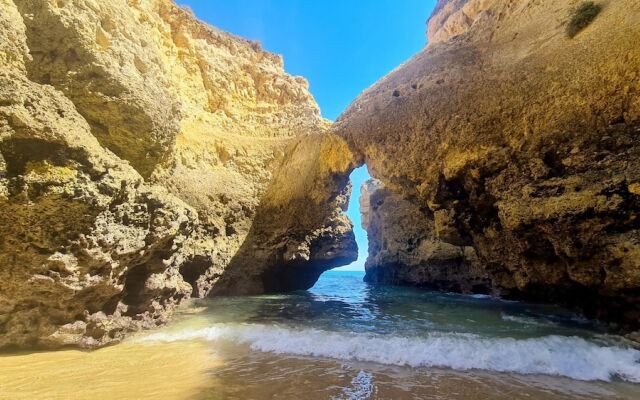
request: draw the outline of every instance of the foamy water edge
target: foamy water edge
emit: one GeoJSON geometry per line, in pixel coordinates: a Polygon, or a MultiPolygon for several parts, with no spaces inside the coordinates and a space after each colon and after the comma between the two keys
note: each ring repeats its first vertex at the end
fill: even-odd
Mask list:
{"type": "Polygon", "coordinates": [[[407,337],[347,332],[334,332],[315,329],[302,329],[254,324],[221,324],[211,327],[171,333],[159,332],[135,339],[136,342],[169,342],[191,340],[228,341],[249,346],[252,350],[280,354],[321,357],[349,361],[371,362],[392,365],[416,367],[444,367],[459,370],[477,369],[500,372],[553,375],[588,381],[595,380],[609,381],[615,377],[631,382],[640,382],[640,350],[615,346],[602,346],[578,337],[559,336],[555,335],[528,339],[498,338],[488,338],[472,334],[429,332],[420,337],[407,337]]]}

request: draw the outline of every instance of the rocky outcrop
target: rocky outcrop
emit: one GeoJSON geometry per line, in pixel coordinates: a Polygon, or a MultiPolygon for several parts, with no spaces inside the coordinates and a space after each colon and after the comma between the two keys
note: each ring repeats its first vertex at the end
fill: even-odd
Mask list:
{"type": "Polygon", "coordinates": [[[95,346],[119,340],[129,331],[163,324],[176,306],[188,298],[220,293],[257,293],[306,287],[325,269],[355,259],[352,225],[341,213],[347,189],[347,177],[355,158],[342,138],[329,133],[303,78],[286,75],[281,57],[263,51],[258,44],[232,36],[202,23],[169,0],[111,1],[82,0],[3,1],[0,22],[0,210],[0,346],[58,346],[68,344],[95,346]]]}
{"type": "Polygon", "coordinates": [[[159,187],[148,186],[133,168],[100,146],[86,121],[80,116],[71,102],[51,86],[38,84],[25,77],[25,62],[30,58],[24,38],[25,27],[21,24],[17,10],[11,3],[2,5],[9,18],[3,19],[2,59],[7,61],[0,75],[0,307],[0,346],[55,345],[73,343],[91,345],[119,339],[126,329],[157,324],[176,303],[190,295],[191,288],[182,281],[170,256],[171,248],[178,248],[197,222],[197,216],[191,208],[159,187]]]}
{"type": "Polygon", "coordinates": [[[363,186],[360,200],[362,215],[362,224],[368,235],[369,253],[365,266],[366,272],[365,281],[372,283],[389,283],[399,285],[408,284],[449,291],[477,292],[488,293],[490,283],[487,273],[482,269],[473,246],[466,246],[446,235],[452,232],[441,218],[436,217],[426,208],[421,209],[416,204],[385,188],[379,180],[369,180],[363,186]]]}
{"type": "Polygon", "coordinates": [[[322,272],[335,267],[348,264],[357,259],[357,248],[351,222],[343,213],[346,209],[350,193],[349,174],[355,165],[354,156],[344,140],[334,135],[321,135],[294,142],[284,150],[285,156],[277,162],[273,179],[258,208],[250,231],[240,250],[233,259],[222,280],[214,290],[216,294],[277,292],[311,288],[322,272]]]}
{"type": "Polygon", "coordinates": [[[449,290],[492,292],[507,296],[568,303],[583,307],[589,314],[637,327],[640,320],[640,239],[638,182],[640,178],[640,49],[635,45],[640,39],[640,3],[632,0],[602,3],[602,10],[590,24],[571,39],[564,31],[579,1],[519,2],[496,0],[441,0],[429,23],[429,46],[366,91],[343,114],[334,127],[349,142],[357,157],[362,157],[372,173],[385,186],[370,195],[371,207],[368,229],[372,241],[367,273],[369,280],[432,285],[449,290]],[[481,269],[463,267],[460,254],[474,248],[481,269]],[[432,249],[451,249],[449,255],[439,250],[434,260],[432,249]],[[454,265],[447,275],[441,265],[454,265]]]}

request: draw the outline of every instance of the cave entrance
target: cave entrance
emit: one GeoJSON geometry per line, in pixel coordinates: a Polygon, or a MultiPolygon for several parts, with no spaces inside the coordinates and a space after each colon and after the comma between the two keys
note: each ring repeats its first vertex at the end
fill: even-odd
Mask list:
{"type": "Polygon", "coordinates": [[[354,225],[353,229],[358,247],[358,256],[357,260],[348,265],[325,271],[316,284],[322,284],[323,277],[329,271],[343,271],[360,272],[364,273],[364,266],[368,253],[368,243],[366,231],[362,228],[360,202],[361,190],[364,183],[371,178],[366,165],[364,165],[353,170],[349,177],[352,187],[352,191],[347,208],[346,213],[354,225]]]}

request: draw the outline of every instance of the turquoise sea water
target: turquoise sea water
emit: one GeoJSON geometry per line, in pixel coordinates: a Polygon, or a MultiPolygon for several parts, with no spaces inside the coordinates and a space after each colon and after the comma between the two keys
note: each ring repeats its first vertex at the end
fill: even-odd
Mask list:
{"type": "Polygon", "coordinates": [[[210,373],[228,384],[229,393],[204,394],[203,398],[295,398],[305,393],[314,398],[446,398],[569,398],[640,398],[640,351],[634,349],[632,343],[619,336],[607,334],[605,327],[559,307],[507,301],[479,295],[469,296],[427,291],[415,288],[368,285],[362,281],[363,272],[331,271],[324,274],[312,290],[280,295],[216,298],[196,303],[193,309],[199,313],[186,315],[167,328],[135,339],[142,342],[206,341],[216,356],[229,360],[228,365],[210,373]]]}
{"type": "Polygon", "coordinates": [[[418,288],[391,286],[372,286],[363,282],[364,273],[355,271],[329,271],[324,274],[312,289],[289,294],[246,297],[231,297],[212,299],[199,304],[207,306],[207,313],[219,323],[239,323],[268,325],[291,328],[308,328],[325,330],[330,332],[371,333],[381,335],[408,337],[419,337],[427,333],[476,334],[492,338],[510,337],[520,339],[543,337],[547,335],[575,336],[593,340],[603,340],[604,327],[589,321],[574,313],[557,307],[500,300],[483,295],[463,295],[428,291],[418,288]]]}

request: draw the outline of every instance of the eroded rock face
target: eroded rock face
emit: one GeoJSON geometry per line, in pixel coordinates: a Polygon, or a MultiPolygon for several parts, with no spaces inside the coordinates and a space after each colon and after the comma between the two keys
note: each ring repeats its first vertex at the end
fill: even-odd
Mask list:
{"type": "Polygon", "coordinates": [[[89,124],[92,133],[102,145],[129,162],[143,177],[148,177],[159,162],[167,157],[178,132],[178,106],[162,68],[169,67],[162,62],[160,49],[152,43],[149,26],[141,21],[142,6],[135,10],[124,1],[105,2],[101,1],[14,0],[26,27],[26,41],[33,59],[27,63],[28,77],[35,82],[54,86],[66,95],[89,124]]]}
{"type": "MultiPolygon", "coordinates": [[[[634,44],[640,40],[640,4],[636,1],[607,2],[592,24],[570,40],[564,30],[577,1],[515,2],[495,0],[441,1],[429,24],[429,46],[361,95],[340,118],[334,128],[366,162],[374,176],[383,182],[383,201],[370,219],[369,232],[385,240],[375,241],[367,266],[370,279],[434,285],[448,289],[476,290],[466,282],[485,281],[477,290],[492,289],[494,293],[581,305],[590,315],[619,321],[636,328],[640,319],[640,239],[638,182],[640,175],[640,48],[634,44]],[[432,245],[434,236],[441,244],[475,249],[482,271],[470,268],[468,273],[443,275],[438,263],[423,259],[422,244],[432,245]],[[423,220],[406,229],[398,229],[395,221],[418,220],[419,214],[423,220]],[[398,206],[384,206],[390,201],[398,206]]],[[[459,261],[459,252],[452,252],[450,262],[459,261]]]]}
{"type": "Polygon", "coordinates": [[[114,1],[80,0],[0,1],[0,63],[0,263],[0,347],[57,346],[68,344],[97,346],[121,339],[129,331],[163,324],[176,306],[188,298],[220,293],[257,293],[306,287],[326,268],[349,262],[356,256],[351,223],[343,215],[348,175],[356,159],[343,139],[329,133],[303,78],[286,75],[281,57],[263,51],[258,44],[238,38],[197,21],[190,13],[167,0],[114,1]]]}
{"type": "MultiPolygon", "coordinates": [[[[24,66],[18,61],[0,73],[0,210],[0,346],[62,345],[72,343],[90,346],[120,339],[125,332],[142,326],[151,327],[161,323],[174,305],[191,294],[191,287],[183,281],[170,255],[173,249],[179,247],[197,221],[197,215],[190,207],[160,188],[147,185],[133,168],[102,148],[70,101],[53,88],[32,82],[24,77],[24,66]]],[[[19,38],[20,25],[16,23],[13,37],[19,38]]]]}
{"type": "Polygon", "coordinates": [[[322,272],[335,267],[348,264],[357,259],[357,248],[351,222],[343,213],[346,209],[350,193],[349,174],[355,165],[354,156],[345,141],[335,134],[302,138],[292,143],[284,151],[285,155],[275,167],[274,177],[259,206],[250,231],[240,250],[235,256],[214,293],[250,293],[277,292],[311,288],[322,272]]]}
{"type": "Polygon", "coordinates": [[[465,246],[446,236],[448,232],[440,218],[435,218],[427,208],[421,209],[415,204],[405,199],[400,195],[385,188],[379,180],[370,180],[363,185],[360,201],[362,213],[362,224],[368,235],[369,253],[365,266],[365,281],[373,283],[409,284],[450,291],[479,292],[487,293],[490,289],[488,275],[481,266],[473,247],[465,246]]]}

